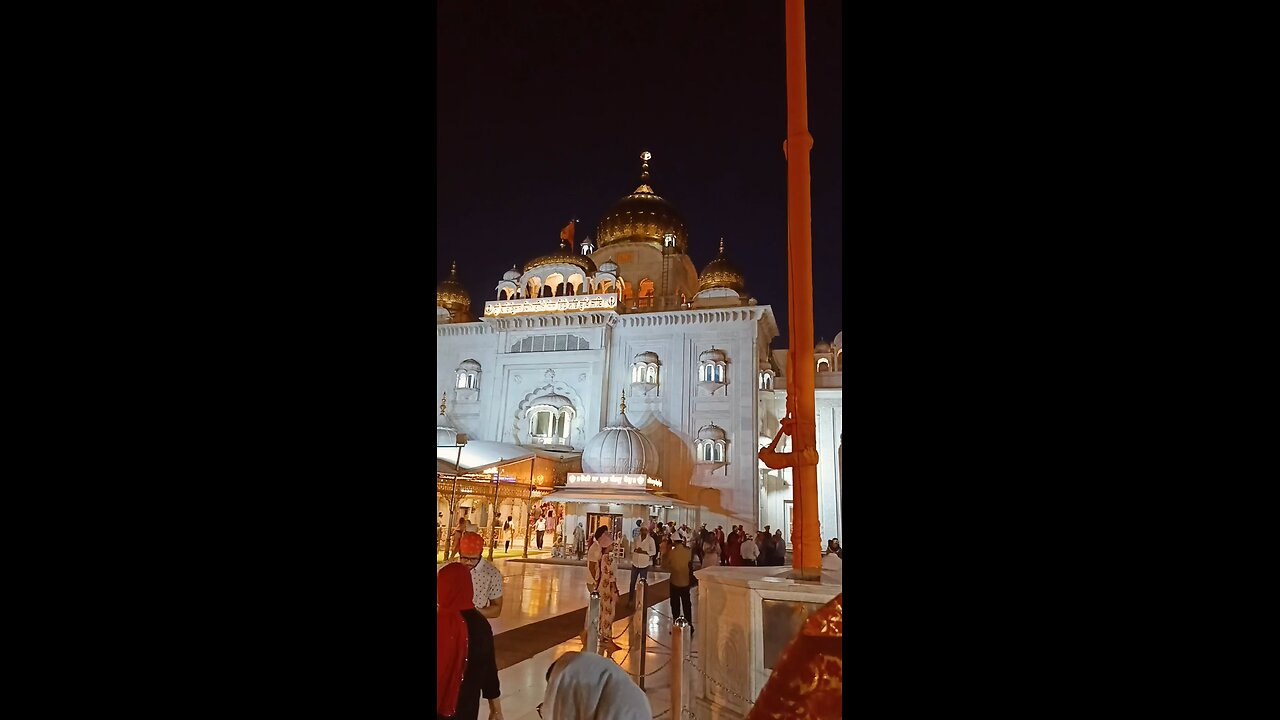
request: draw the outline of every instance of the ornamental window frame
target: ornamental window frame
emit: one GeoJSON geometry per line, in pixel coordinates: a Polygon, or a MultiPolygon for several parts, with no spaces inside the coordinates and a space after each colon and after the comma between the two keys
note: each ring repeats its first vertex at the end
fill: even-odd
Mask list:
{"type": "Polygon", "coordinates": [[[724,463],[727,452],[727,441],[723,440],[705,439],[700,439],[696,441],[696,449],[698,462],[703,463],[724,463]]]}
{"type": "Polygon", "coordinates": [[[463,361],[455,370],[455,384],[454,388],[458,390],[479,390],[479,378],[480,370],[473,369],[463,366],[469,362],[478,365],[479,363],[473,359],[468,359],[463,361]]]}
{"type": "Polygon", "coordinates": [[[571,404],[558,408],[552,405],[540,403],[532,406],[526,411],[525,416],[528,423],[530,439],[535,444],[569,446],[573,425],[577,412],[571,404]]]}
{"type": "Polygon", "coordinates": [[[725,378],[727,374],[727,362],[723,361],[701,361],[699,364],[699,370],[698,381],[702,382],[725,383],[725,378]]]}

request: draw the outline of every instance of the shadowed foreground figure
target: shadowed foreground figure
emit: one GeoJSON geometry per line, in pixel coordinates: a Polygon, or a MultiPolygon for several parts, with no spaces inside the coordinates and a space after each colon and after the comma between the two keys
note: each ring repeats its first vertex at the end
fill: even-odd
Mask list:
{"type": "Polygon", "coordinates": [[[480,695],[488,699],[491,720],[503,720],[499,681],[494,655],[494,641],[491,627],[487,619],[474,609],[471,575],[468,567],[459,563],[451,563],[440,570],[437,576],[437,621],[436,710],[437,720],[478,720],[480,695]]]}
{"type": "Polygon", "coordinates": [[[560,656],[552,665],[548,672],[548,683],[543,704],[539,706],[542,720],[651,720],[652,714],[649,701],[644,693],[617,663],[600,655],[570,651],[560,656]]]}
{"type": "Polygon", "coordinates": [[[787,646],[746,720],[835,720],[842,717],[842,592],[806,620],[800,632],[787,646]]]}

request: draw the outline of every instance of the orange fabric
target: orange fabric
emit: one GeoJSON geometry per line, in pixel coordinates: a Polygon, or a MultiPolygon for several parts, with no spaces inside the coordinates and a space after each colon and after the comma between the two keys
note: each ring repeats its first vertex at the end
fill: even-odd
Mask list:
{"type": "Polygon", "coordinates": [[[573,221],[570,221],[560,233],[560,239],[567,241],[570,250],[572,251],[574,247],[574,238],[575,226],[573,221]]]}
{"type": "Polygon", "coordinates": [[[473,608],[473,587],[469,568],[462,564],[452,563],[443,567],[437,575],[437,680],[436,684],[437,700],[437,715],[450,716],[455,713],[457,700],[466,666],[468,639],[467,625],[460,612],[473,608]]]}
{"type": "Polygon", "coordinates": [[[842,593],[807,619],[801,631],[786,648],[746,720],[834,720],[842,717],[842,593]]]}
{"type": "Polygon", "coordinates": [[[459,550],[460,554],[470,556],[482,555],[484,544],[483,538],[478,533],[470,532],[466,532],[462,536],[459,542],[459,550]]]}

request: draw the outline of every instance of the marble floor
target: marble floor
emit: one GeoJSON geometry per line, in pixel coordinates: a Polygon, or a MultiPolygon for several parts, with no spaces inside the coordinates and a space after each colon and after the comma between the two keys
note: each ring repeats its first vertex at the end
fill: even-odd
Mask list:
{"type": "MultiPolygon", "coordinates": [[[[501,633],[520,626],[586,607],[588,599],[585,589],[586,568],[581,566],[510,562],[496,558],[494,564],[504,576],[504,599],[502,615],[490,621],[494,629],[496,645],[502,642],[501,633]]],[[[549,648],[526,660],[499,671],[502,693],[503,714],[506,720],[539,720],[535,708],[544,698],[546,670],[555,658],[568,651],[581,651],[582,643],[576,638],[549,648]]],[[[654,716],[667,711],[663,717],[670,718],[671,628],[670,604],[664,601],[646,609],[645,689],[654,716]]],[[[633,642],[632,615],[615,620],[612,628],[615,641],[623,648],[610,656],[629,672],[634,672],[638,655],[630,652],[633,642]]],[[[624,593],[630,578],[630,570],[617,570],[617,581],[624,593]]],[[[488,703],[481,702],[480,720],[489,718],[488,703]]],[[[667,575],[653,572],[654,579],[665,579],[667,575]]],[[[696,591],[693,600],[695,615],[698,603],[696,591]]]]}

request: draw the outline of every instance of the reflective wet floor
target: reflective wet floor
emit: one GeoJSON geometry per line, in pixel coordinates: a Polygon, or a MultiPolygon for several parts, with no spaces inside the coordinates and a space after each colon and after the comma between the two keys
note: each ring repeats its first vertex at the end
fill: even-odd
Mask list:
{"type": "MultiPolygon", "coordinates": [[[[501,647],[503,632],[551,617],[585,608],[588,602],[586,568],[582,566],[527,563],[495,559],[494,564],[504,576],[504,598],[502,614],[490,620],[495,634],[495,645],[501,647]]],[[[551,646],[526,660],[499,671],[504,717],[508,720],[539,720],[535,708],[544,698],[546,669],[563,652],[583,650],[581,640],[576,638],[551,646]]],[[[654,716],[670,708],[671,636],[672,619],[669,603],[665,600],[646,609],[645,689],[654,716]]],[[[612,625],[612,633],[621,649],[610,656],[630,673],[634,672],[638,654],[631,653],[633,614],[620,616],[612,625]]],[[[620,590],[625,594],[630,578],[630,570],[617,570],[616,575],[620,590]]],[[[651,571],[650,578],[655,582],[667,579],[667,574],[651,571]]],[[[489,718],[488,704],[482,701],[479,718],[489,718]]],[[[698,602],[696,589],[692,594],[695,616],[698,602]]],[[[617,609],[620,614],[629,610],[621,601],[617,609]]]]}

